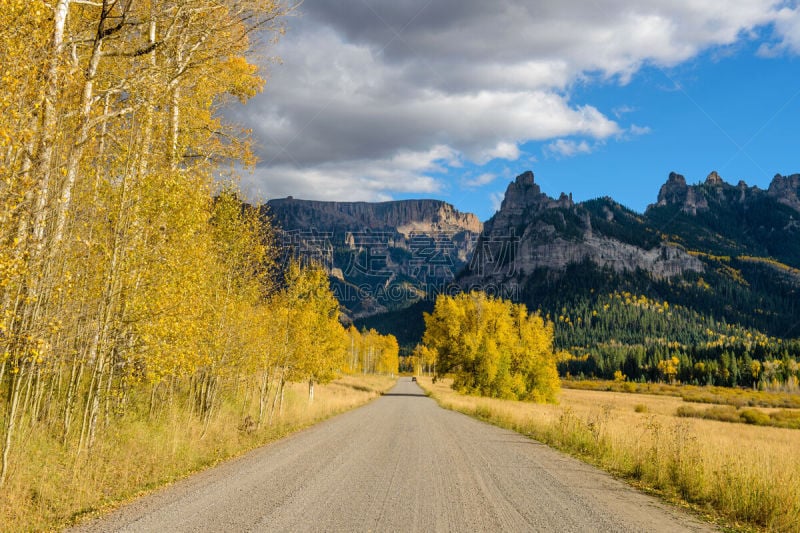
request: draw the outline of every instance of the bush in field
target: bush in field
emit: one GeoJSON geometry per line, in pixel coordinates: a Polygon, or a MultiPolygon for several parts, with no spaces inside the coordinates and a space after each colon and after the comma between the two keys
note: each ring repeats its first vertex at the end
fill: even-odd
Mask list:
{"type": "Polygon", "coordinates": [[[426,329],[423,340],[424,345],[435,353],[435,371],[437,376],[452,374],[454,378],[453,388],[462,392],[502,398],[553,402],[560,387],[552,345],[554,327],[537,314],[529,314],[526,306],[476,292],[453,297],[442,295],[437,298],[433,314],[425,314],[426,329]]]}

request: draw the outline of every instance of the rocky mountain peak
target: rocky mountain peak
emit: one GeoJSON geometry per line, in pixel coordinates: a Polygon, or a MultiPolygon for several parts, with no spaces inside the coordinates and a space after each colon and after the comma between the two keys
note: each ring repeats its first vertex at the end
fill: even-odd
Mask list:
{"type": "Polygon", "coordinates": [[[530,186],[534,185],[534,174],[532,171],[528,170],[516,177],[515,182],[520,185],[525,186],[530,186]]]}
{"type": "Polygon", "coordinates": [[[507,188],[504,199],[501,206],[501,211],[512,212],[516,214],[520,214],[524,211],[526,207],[534,203],[538,203],[542,196],[541,189],[534,181],[534,174],[530,171],[526,171],[518,176],[507,188]]]}
{"type": "Polygon", "coordinates": [[[539,186],[535,183],[533,172],[529,170],[516,177],[514,181],[509,184],[500,211],[505,216],[517,217],[528,211],[538,211],[545,209],[558,207],[567,208],[573,207],[572,196],[562,192],[558,200],[553,199],[542,192],[539,186]]]}
{"type": "MultiPolygon", "coordinates": [[[[680,205],[682,211],[693,215],[700,211],[708,209],[708,204],[706,199],[702,192],[698,188],[687,185],[686,180],[684,176],[675,172],[671,172],[666,183],[660,188],[657,206],[676,205],[680,205]]],[[[722,182],[721,178],[714,172],[708,176],[713,181],[718,178],[721,184],[722,182]]]]}
{"type": "Polygon", "coordinates": [[[767,194],[778,202],[800,211],[800,174],[795,174],[787,176],[776,174],[767,190],[767,194]]]}
{"type": "Polygon", "coordinates": [[[706,178],[705,184],[711,186],[720,186],[725,183],[716,171],[712,171],[706,178]]]}
{"type": "Polygon", "coordinates": [[[296,257],[304,262],[313,261],[323,264],[330,276],[333,290],[340,302],[344,315],[352,319],[380,313],[412,303],[431,291],[439,290],[452,280],[469,259],[483,225],[473,213],[461,213],[448,203],[432,199],[402,200],[377,203],[314,201],[290,198],[270,200],[264,210],[269,213],[278,232],[278,237],[285,245],[285,259],[296,257]]]}
{"type": "Polygon", "coordinates": [[[658,205],[666,205],[680,203],[684,202],[688,191],[688,187],[684,176],[675,172],[670,172],[667,182],[661,187],[658,196],[658,205]]]}

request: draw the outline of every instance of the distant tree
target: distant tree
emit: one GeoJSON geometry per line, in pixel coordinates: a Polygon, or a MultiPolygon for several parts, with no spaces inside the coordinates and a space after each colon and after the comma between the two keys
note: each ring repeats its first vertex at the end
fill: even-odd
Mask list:
{"type": "Polygon", "coordinates": [[[286,356],[284,360],[284,376],[290,382],[308,382],[309,402],[313,401],[315,383],[327,383],[336,378],[346,364],[347,350],[347,340],[346,333],[339,321],[339,305],[330,288],[327,274],[319,265],[302,269],[298,263],[291,263],[286,276],[287,288],[280,298],[286,317],[286,356]]]}
{"type": "Polygon", "coordinates": [[[553,402],[560,387],[552,345],[554,327],[537,314],[529,314],[524,305],[488,296],[478,291],[452,297],[443,295],[437,298],[433,314],[425,314],[426,329],[423,339],[424,347],[435,353],[435,377],[450,374],[454,377],[453,388],[461,392],[502,398],[553,402]]]}

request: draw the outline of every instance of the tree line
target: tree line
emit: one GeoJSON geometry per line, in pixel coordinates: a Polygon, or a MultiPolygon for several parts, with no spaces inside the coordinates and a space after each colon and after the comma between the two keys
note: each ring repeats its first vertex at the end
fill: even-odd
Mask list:
{"type": "Polygon", "coordinates": [[[800,340],[771,337],[758,331],[707,316],[682,306],[625,291],[576,300],[570,307],[562,307],[553,318],[556,324],[555,341],[558,350],[563,352],[559,365],[560,374],[567,377],[598,377],[608,379],[621,378],[636,381],[680,382],[689,384],[799,389],[800,369],[797,358],[800,353],[800,340]]]}

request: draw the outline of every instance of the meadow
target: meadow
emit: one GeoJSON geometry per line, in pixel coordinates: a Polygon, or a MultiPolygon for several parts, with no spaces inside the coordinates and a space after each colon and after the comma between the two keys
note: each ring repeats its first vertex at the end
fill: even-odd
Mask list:
{"type": "Polygon", "coordinates": [[[597,380],[562,380],[562,387],[573,389],[620,392],[672,396],[683,399],[688,402],[727,405],[738,407],[765,407],[800,408],[800,395],[797,390],[789,391],[765,391],[747,388],[658,383],[644,383],[625,381],[597,380]]]}
{"type": "Polygon", "coordinates": [[[0,501],[0,531],[48,530],[63,527],[112,509],[182,478],[290,434],[330,417],[368,402],[393,386],[396,380],[387,376],[371,375],[344,376],[326,385],[318,385],[313,403],[308,402],[307,384],[287,384],[283,414],[257,430],[246,414],[257,410],[257,396],[247,401],[224,401],[204,433],[203,421],[177,405],[153,416],[144,409],[126,414],[125,423],[114,424],[98,443],[91,457],[78,459],[57,440],[35,431],[22,440],[19,451],[24,460],[18,462],[0,501]]]}
{"type": "Polygon", "coordinates": [[[449,380],[441,380],[433,384],[430,378],[422,377],[419,382],[442,406],[524,434],[595,465],[636,486],[695,512],[730,529],[748,531],[800,531],[800,462],[800,435],[797,430],[677,416],[678,409],[688,404],[677,395],[630,393],[601,390],[562,389],[557,404],[539,404],[462,395],[451,390],[449,380]]]}

